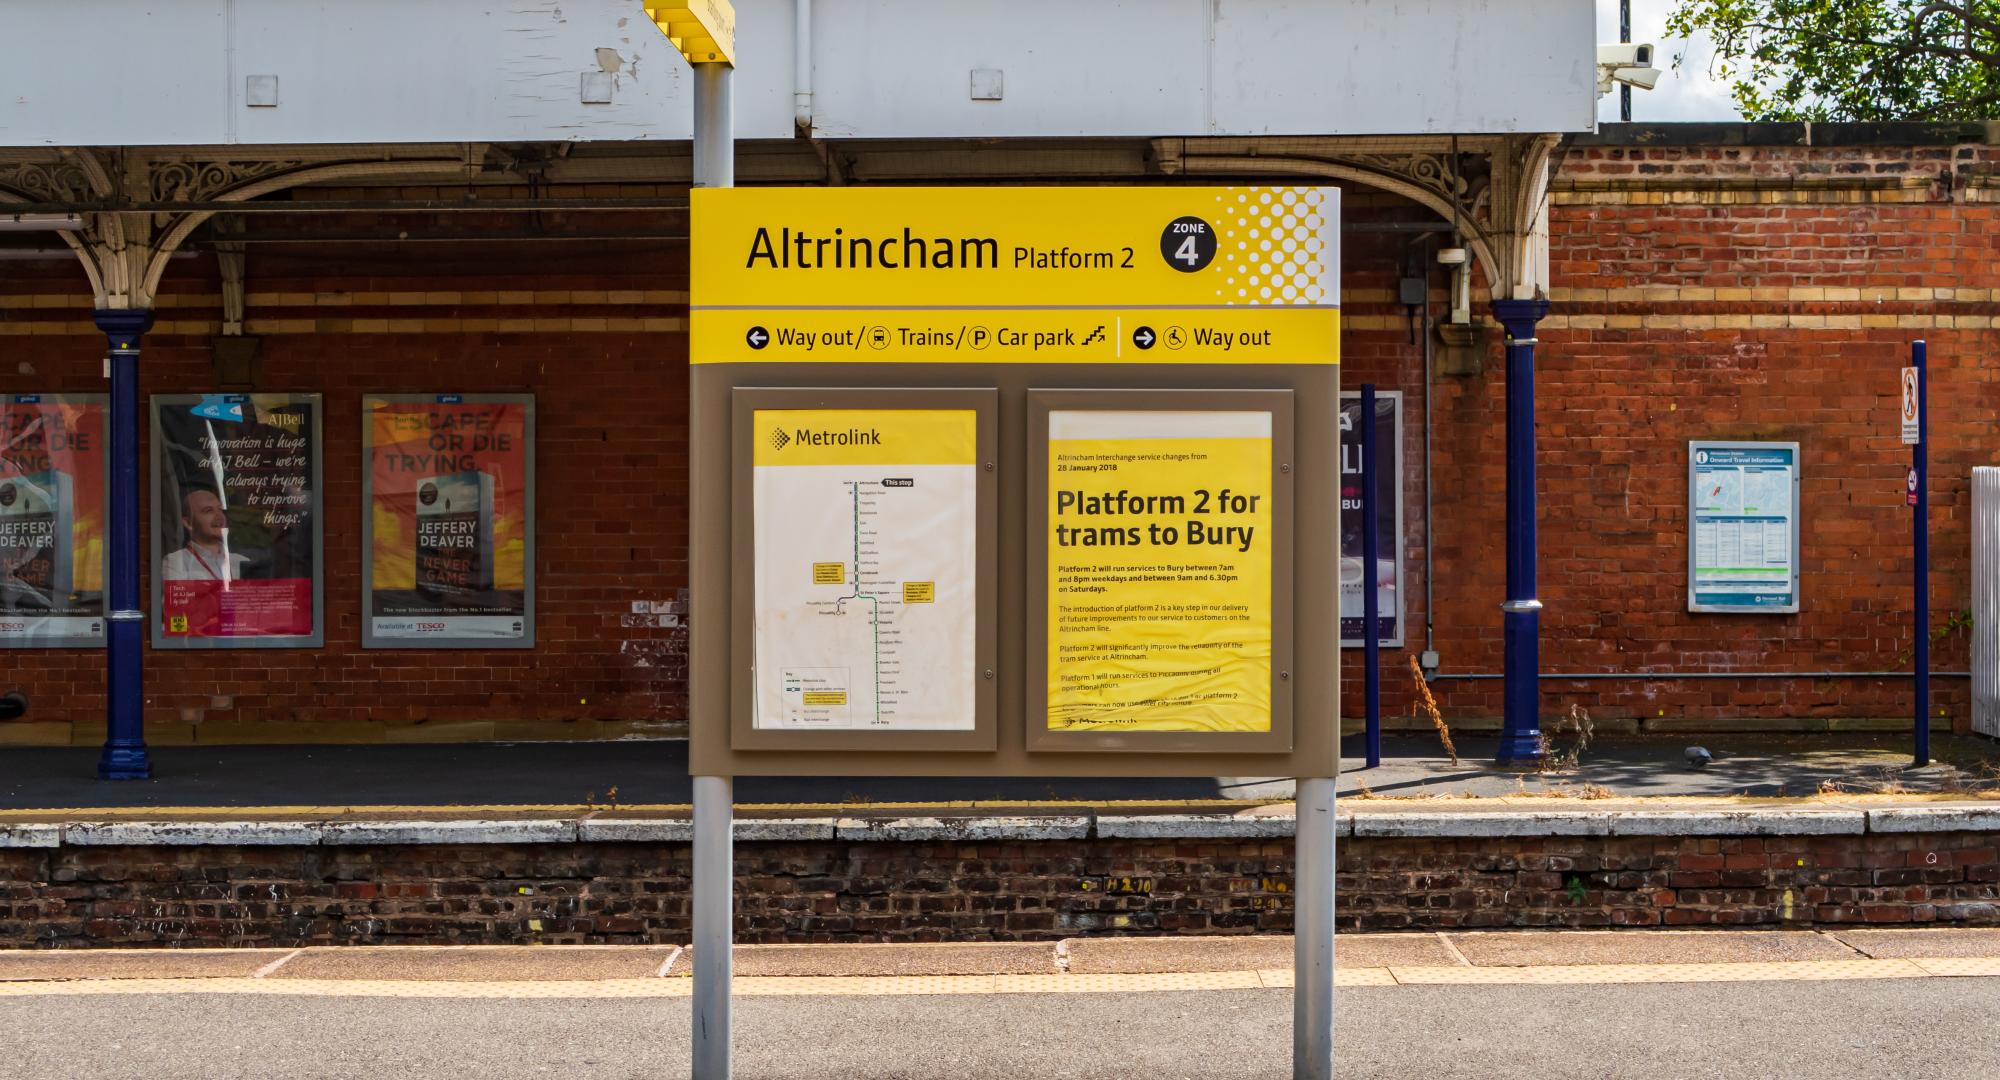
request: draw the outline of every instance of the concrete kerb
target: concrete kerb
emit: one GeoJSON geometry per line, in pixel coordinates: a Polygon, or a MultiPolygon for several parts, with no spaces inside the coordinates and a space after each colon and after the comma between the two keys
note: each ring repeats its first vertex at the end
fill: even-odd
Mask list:
{"type": "Polygon", "coordinates": [[[59,824],[38,824],[0,825],[0,848],[55,848],[61,845],[63,827],[59,824]]]}
{"type": "Polygon", "coordinates": [[[2000,805],[1981,806],[1919,806],[1876,809],[1868,811],[1868,831],[1880,833],[1924,833],[1966,831],[2000,831],[2000,805]]]}
{"type": "MultiPolygon", "coordinates": [[[[1871,833],[2000,832],[2000,805],[1866,807],[1834,806],[1672,809],[1346,810],[1337,815],[1336,832],[1340,837],[1446,839],[1466,838],[1599,837],[1855,836],[1871,833]]],[[[0,823],[0,848],[55,848],[63,846],[362,846],[481,844],[689,843],[693,827],[685,818],[591,816],[540,819],[364,820],[93,821],[0,823]]],[[[880,815],[737,819],[733,832],[738,842],[971,842],[1106,839],[1131,840],[1285,839],[1295,835],[1294,816],[1269,806],[1260,813],[1079,813],[964,816],[880,815]]]]}

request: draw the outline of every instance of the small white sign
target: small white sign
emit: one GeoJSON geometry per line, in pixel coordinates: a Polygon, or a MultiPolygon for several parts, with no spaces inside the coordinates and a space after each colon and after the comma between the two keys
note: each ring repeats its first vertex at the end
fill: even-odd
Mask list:
{"type": "Polygon", "coordinates": [[[1907,445],[1916,445],[1919,441],[1920,411],[1918,370],[1914,367],[1903,367],[1901,371],[1901,400],[1900,404],[1901,442],[1907,445]]]}

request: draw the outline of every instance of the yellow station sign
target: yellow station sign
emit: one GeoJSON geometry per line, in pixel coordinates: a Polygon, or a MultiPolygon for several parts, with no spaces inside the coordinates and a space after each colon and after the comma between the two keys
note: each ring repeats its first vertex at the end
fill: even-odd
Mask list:
{"type": "Polygon", "coordinates": [[[1313,187],[1020,188],[802,188],[696,189],[692,194],[693,362],[1156,363],[1332,364],[1338,361],[1338,189],[1313,187]]]}

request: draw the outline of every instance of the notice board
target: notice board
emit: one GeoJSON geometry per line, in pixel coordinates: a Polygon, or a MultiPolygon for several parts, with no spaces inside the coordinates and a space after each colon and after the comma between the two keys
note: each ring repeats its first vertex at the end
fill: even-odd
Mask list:
{"type": "Polygon", "coordinates": [[[1691,441],[1689,447],[1688,605],[1691,612],[1794,613],[1800,610],[1800,456],[1797,442],[1691,441]]]}
{"type": "Polygon", "coordinates": [[[1338,664],[1300,661],[1339,649],[1338,190],[1326,187],[992,188],[697,189],[692,196],[690,768],[703,775],[1333,775],[1337,768],[1338,664]]]}

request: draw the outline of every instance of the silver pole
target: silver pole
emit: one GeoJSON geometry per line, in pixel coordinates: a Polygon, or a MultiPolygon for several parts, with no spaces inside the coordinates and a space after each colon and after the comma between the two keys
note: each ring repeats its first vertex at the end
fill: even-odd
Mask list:
{"type": "Polygon", "coordinates": [[[726,1080],[731,1074],[731,1002],[733,914],[733,861],[732,778],[703,776],[693,778],[694,845],[692,874],[693,944],[692,1058],[694,1080],[726,1080]]]}
{"type": "Polygon", "coordinates": [[[1335,780],[1330,778],[1301,778],[1296,781],[1295,920],[1294,1080],[1332,1080],[1333,1071],[1334,961],[1335,780]]]}
{"type": "MultiPolygon", "coordinates": [[[[733,814],[732,777],[698,776],[693,778],[692,943],[694,947],[692,1022],[692,1074],[695,1080],[727,1080],[732,1071],[731,1002],[733,923],[733,814]]],[[[734,182],[732,68],[724,63],[694,64],[693,185],[700,187],[732,187],[734,182]]]]}
{"type": "Polygon", "coordinates": [[[692,64],[694,74],[693,175],[693,185],[699,187],[734,187],[734,155],[732,69],[729,65],[717,63],[692,64]]]}

